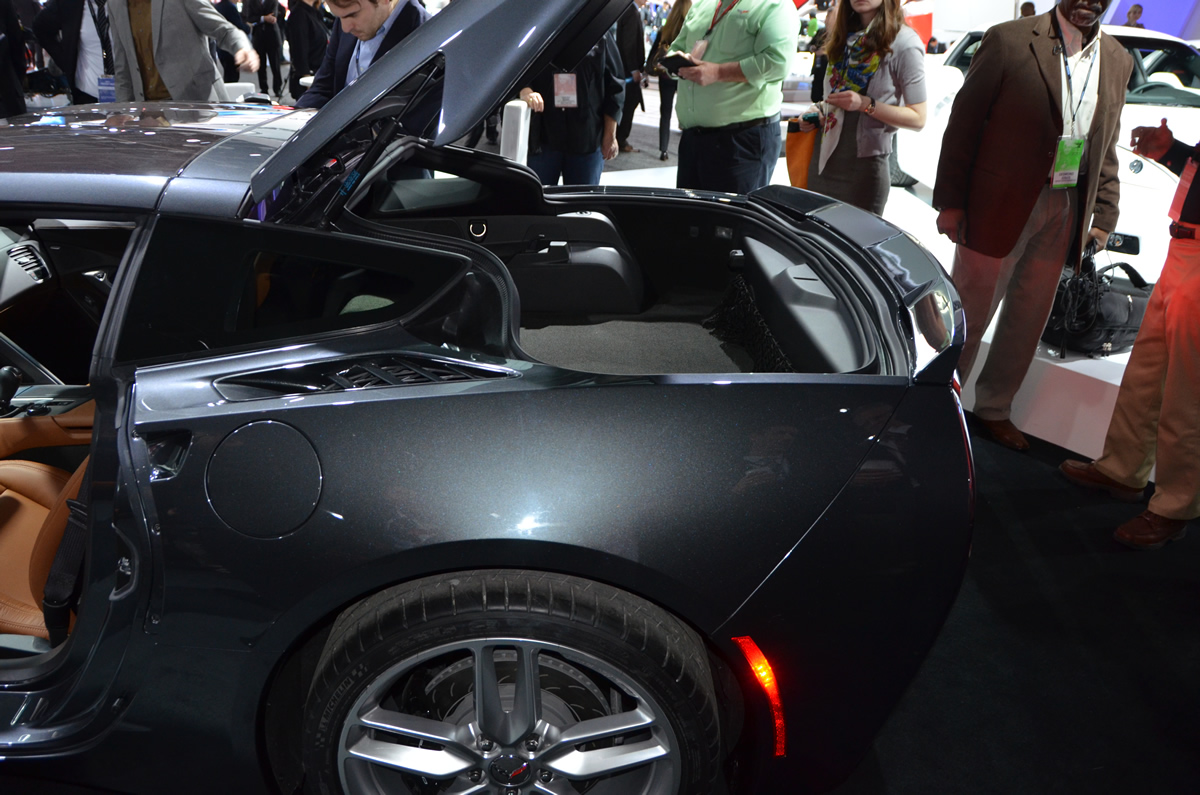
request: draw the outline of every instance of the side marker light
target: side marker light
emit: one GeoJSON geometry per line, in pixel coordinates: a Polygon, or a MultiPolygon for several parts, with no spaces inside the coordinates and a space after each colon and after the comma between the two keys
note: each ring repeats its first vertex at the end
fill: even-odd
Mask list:
{"type": "Polygon", "coordinates": [[[773,669],[766,657],[754,641],[748,636],[731,638],[746,658],[758,682],[766,694],[771,707],[774,729],[774,756],[779,757],[786,756],[786,728],[783,707],[773,669]]]}

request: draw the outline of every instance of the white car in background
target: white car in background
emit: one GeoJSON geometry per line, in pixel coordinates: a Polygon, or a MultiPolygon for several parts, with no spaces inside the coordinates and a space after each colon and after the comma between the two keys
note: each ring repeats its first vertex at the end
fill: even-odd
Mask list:
{"type": "MultiPolygon", "coordinates": [[[[1111,239],[1109,252],[1098,257],[1098,265],[1106,265],[1105,259],[1129,263],[1151,282],[1158,279],[1169,242],[1167,213],[1179,178],[1157,162],[1134,154],[1127,146],[1132,130],[1139,126],[1158,126],[1165,117],[1176,138],[1189,142],[1200,141],[1200,52],[1187,42],[1164,33],[1106,25],[1102,30],[1122,43],[1134,59],[1134,69],[1129,82],[1118,147],[1121,183],[1120,216],[1115,236],[1111,239]]],[[[896,164],[906,175],[930,187],[934,186],[942,139],[954,100],[984,33],[976,31],[964,34],[945,55],[927,55],[926,70],[929,98],[927,126],[921,132],[901,130],[896,140],[896,164]]],[[[893,172],[893,184],[904,184],[903,175],[893,172]]]]}

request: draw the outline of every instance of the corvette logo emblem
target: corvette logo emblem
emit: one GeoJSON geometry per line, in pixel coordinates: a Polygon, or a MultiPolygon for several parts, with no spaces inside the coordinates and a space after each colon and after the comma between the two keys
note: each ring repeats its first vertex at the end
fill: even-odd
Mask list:
{"type": "Polygon", "coordinates": [[[528,782],[532,777],[532,771],[528,762],[512,754],[504,754],[492,761],[489,767],[489,771],[492,777],[496,782],[506,786],[520,786],[528,782]]]}

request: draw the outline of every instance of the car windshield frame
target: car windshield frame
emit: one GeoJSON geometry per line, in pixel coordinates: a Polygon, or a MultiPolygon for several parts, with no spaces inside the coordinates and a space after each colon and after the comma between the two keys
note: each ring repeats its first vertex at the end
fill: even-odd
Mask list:
{"type": "Polygon", "coordinates": [[[1127,89],[1126,100],[1127,104],[1184,107],[1200,107],[1200,53],[1185,42],[1159,38],[1132,36],[1118,36],[1118,40],[1134,60],[1134,69],[1127,89]],[[1159,66],[1171,66],[1166,70],[1176,75],[1183,87],[1152,79],[1156,73],[1163,71],[1159,66]],[[1189,74],[1179,75],[1180,69],[1185,69],[1189,74]]]}

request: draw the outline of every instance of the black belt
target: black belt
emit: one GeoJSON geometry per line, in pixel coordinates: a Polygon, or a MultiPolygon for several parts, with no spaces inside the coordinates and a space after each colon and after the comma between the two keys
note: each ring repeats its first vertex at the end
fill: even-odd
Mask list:
{"type": "Polygon", "coordinates": [[[1171,237],[1178,239],[1196,239],[1196,229],[1193,227],[1173,222],[1170,224],[1169,231],[1171,237]]]}
{"type": "Polygon", "coordinates": [[[731,124],[719,127],[694,127],[690,129],[698,133],[706,134],[719,133],[734,133],[761,126],[765,126],[772,123],[779,124],[781,120],[780,114],[776,114],[770,117],[765,117],[731,124]]]}

